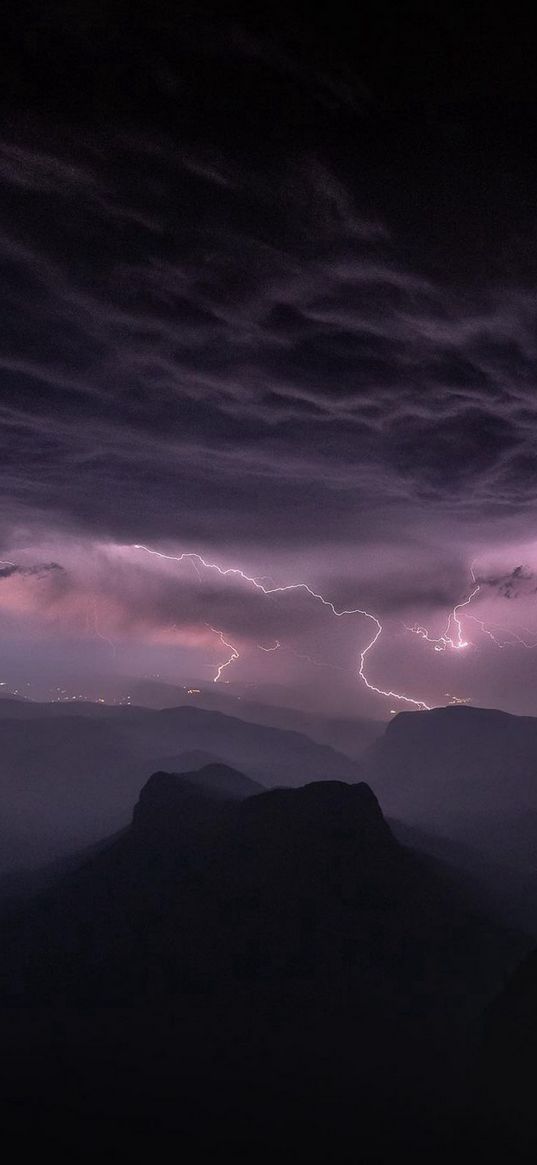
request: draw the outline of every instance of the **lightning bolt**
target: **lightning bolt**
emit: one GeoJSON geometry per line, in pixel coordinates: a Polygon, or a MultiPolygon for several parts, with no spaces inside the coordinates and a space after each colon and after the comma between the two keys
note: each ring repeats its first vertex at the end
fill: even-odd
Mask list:
{"type": "MultiPolygon", "coordinates": [[[[512,635],[519,644],[525,648],[529,650],[534,650],[537,646],[537,642],[532,643],[528,643],[519,635],[514,631],[507,631],[508,634],[512,635]]],[[[529,629],[525,628],[521,628],[521,630],[525,631],[529,634],[536,634],[533,632],[529,629]]]]}
{"type": "Polygon", "coordinates": [[[437,637],[432,636],[427,628],[417,624],[410,626],[404,624],[405,630],[418,636],[434,646],[434,650],[438,652],[449,649],[458,651],[471,646],[470,641],[465,638],[461,621],[458,612],[467,607],[477,595],[481,588],[476,579],[473,563],[470,568],[472,581],[475,585],[470,594],[454,606],[448,616],[446,627],[443,633],[437,637]]]}
{"type": "Polygon", "coordinates": [[[117,656],[117,645],[100,630],[98,618],[97,598],[93,598],[93,614],[94,630],[97,637],[99,638],[111,648],[114,658],[117,656]]]}
{"type": "Polygon", "coordinates": [[[222,663],[217,666],[217,671],[213,681],[215,683],[219,682],[223,671],[231,665],[235,660],[240,658],[240,655],[237,649],[230,643],[226,640],[222,631],[214,628],[208,624],[206,624],[212,632],[218,636],[223,646],[227,647],[231,652],[230,657],[222,663]]]}
{"type": "MultiPolygon", "coordinates": [[[[364,617],[374,624],[375,629],[371,639],[360,653],[360,665],[358,671],[358,676],[369,690],[381,696],[409,704],[421,710],[431,710],[424,701],[394,691],[382,689],[371,682],[365,673],[366,661],[367,657],[380,638],[383,629],[380,620],[367,610],[359,608],[338,610],[332,601],[316,591],[307,582],[298,582],[285,585],[265,586],[262,580],[246,574],[242,569],[234,567],[223,567],[217,563],[209,562],[196,552],[187,551],[177,555],[169,555],[141,544],[135,544],[133,548],[164,560],[180,563],[194,560],[206,569],[215,571],[223,578],[231,577],[240,579],[259,590],[266,596],[301,591],[306,593],[313,599],[329,609],[336,618],[359,615],[364,617]]],[[[232,662],[232,658],[222,666],[227,667],[232,662]]],[[[231,650],[236,651],[230,644],[225,643],[231,650]]],[[[216,677],[215,682],[220,678],[221,671],[216,677]]]]}
{"type": "MultiPolygon", "coordinates": [[[[472,600],[480,591],[480,585],[476,584],[474,588],[466,599],[462,601],[454,607],[448,620],[446,631],[448,631],[452,621],[457,628],[456,635],[456,641],[451,640],[451,645],[456,651],[465,648],[470,645],[464,638],[461,622],[457,612],[468,606],[472,600]]],[[[471,570],[474,583],[476,582],[475,575],[472,566],[471,570]]]]}
{"type": "MultiPolygon", "coordinates": [[[[529,643],[515,630],[493,623],[487,626],[484,621],[474,616],[466,616],[478,624],[482,632],[490,638],[494,642],[496,646],[502,648],[515,646],[514,640],[518,644],[528,650],[534,650],[537,646],[537,642],[529,643]],[[499,641],[490,629],[490,627],[494,627],[498,631],[512,638],[502,642],[499,641]]],[[[535,635],[535,632],[528,628],[519,628],[529,635],[535,635]]]]}
{"type": "MultiPolygon", "coordinates": [[[[479,627],[482,633],[491,639],[495,646],[499,648],[503,648],[506,646],[512,646],[512,644],[500,642],[483,620],[473,615],[467,615],[466,617],[476,623],[479,627]]],[[[496,628],[500,631],[504,629],[496,628]]],[[[490,626],[496,626],[494,623],[490,626]]]]}
{"type": "MultiPolygon", "coordinates": [[[[447,649],[458,650],[471,646],[470,642],[465,638],[460,617],[458,612],[467,607],[480,591],[481,587],[477,581],[473,563],[470,568],[472,581],[475,585],[470,594],[453,608],[448,617],[446,628],[443,634],[436,638],[432,636],[427,628],[417,624],[412,626],[404,625],[406,630],[422,638],[433,645],[435,651],[443,651],[447,649]],[[454,635],[451,630],[453,624],[457,630],[454,635]]],[[[513,647],[518,644],[528,650],[534,650],[537,646],[537,641],[529,643],[515,630],[503,627],[494,623],[488,624],[482,619],[475,615],[465,612],[464,618],[476,623],[481,633],[489,638],[495,646],[502,649],[506,647],[513,647]],[[498,631],[509,638],[501,642],[493,631],[498,631]]],[[[519,628],[525,633],[534,637],[536,633],[529,628],[519,628]]]]}
{"type": "Polygon", "coordinates": [[[258,644],[256,645],[258,649],[266,653],[272,653],[279,649],[281,646],[280,642],[277,640],[273,646],[266,647],[262,645],[258,644]]]}

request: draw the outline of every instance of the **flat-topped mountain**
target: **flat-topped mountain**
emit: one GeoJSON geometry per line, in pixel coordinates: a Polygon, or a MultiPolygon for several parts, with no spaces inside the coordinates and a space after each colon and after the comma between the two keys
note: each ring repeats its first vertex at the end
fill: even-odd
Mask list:
{"type": "Polygon", "coordinates": [[[202,753],[184,754],[183,766],[168,772],[162,771],[153,774],[142,790],[137,806],[145,805],[158,794],[162,794],[163,803],[173,795],[173,790],[178,789],[187,784],[196,788],[224,798],[241,800],[263,792],[263,786],[240,772],[223,763],[215,761],[206,762],[192,768],[186,766],[195,756],[202,757],[202,753]],[[176,776],[181,776],[181,781],[177,783],[176,776]]]}
{"type": "Polygon", "coordinates": [[[455,706],[422,712],[402,712],[389,723],[383,737],[373,745],[367,756],[366,767],[369,776],[382,798],[385,812],[430,823],[446,814],[453,820],[464,818],[468,811],[488,815],[518,806],[521,812],[537,811],[537,718],[512,716],[501,711],[461,706],[455,706]]]}
{"type": "MultiPolygon", "coordinates": [[[[321,981],[329,965],[359,989],[362,978],[376,995],[379,969],[395,981],[390,989],[412,993],[417,964],[433,986],[444,981],[446,927],[455,978],[468,976],[467,990],[478,990],[479,943],[486,934],[486,946],[496,929],[478,920],[447,875],[396,841],[369,786],[320,781],[300,788],[263,791],[241,773],[219,764],[186,774],[154,773],[141,791],[130,827],[62,880],[31,908],[22,907],[6,945],[5,968],[15,959],[21,934],[25,968],[30,965],[28,950],[35,956],[34,973],[46,994],[78,990],[113,996],[120,981],[122,998],[161,990],[165,973],[167,991],[175,994],[198,971],[219,992],[246,959],[253,982],[262,966],[262,977],[284,982],[296,975],[321,981]],[[163,960],[154,979],[156,944],[162,943],[163,960]],[[153,936],[150,964],[146,942],[146,927],[153,936]],[[72,978],[73,958],[77,959],[78,973],[72,978]],[[67,984],[61,966],[69,967],[67,984]]],[[[494,976],[494,958],[484,974],[494,976]]]]}
{"type": "Polygon", "coordinates": [[[521,942],[480,916],[449,875],[396,841],[369,786],[335,781],[257,792],[242,773],[216,764],[187,774],[154,773],[141,791],[130,826],[35,899],[7,912],[0,921],[0,1029],[4,1051],[0,1083],[3,1097],[26,1097],[31,1109],[54,1112],[57,1095],[75,1123],[107,1122],[121,1112],[130,1122],[156,1122],[195,1145],[206,1135],[233,1138],[237,1131],[262,1151],[269,1123],[271,1143],[332,1147],[357,1139],[376,1145],[407,1134],[427,1137],[427,1122],[446,1122],[460,1086],[460,1061],[475,1020],[520,952],[521,942]],[[380,1121],[387,1093],[390,1097],[390,1123],[380,1121]]]}
{"type": "Polygon", "coordinates": [[[180,863],[187,857],[191,861],[204,861],[208,847],[215,844],[218,836],[234,817],[236,804],[263,791],[263,787],[241,773],[223,764],[211,764],[194,771],[181,773],[159,772],[153,773],[142,790],[134,811],[130,835],[138,845],[148,844],[161,855],[167,847],[180,863]]]}
{"type": "Polygon", "coordinates": [[[414,830],[414,844],[464,867],[481,880],[492,904],[497,903],[508,918],[537,932],[537,871],[534,864],[537,847],[537,718],[515,716],[495,710],[456,706],[429,711],[400,713],[389,724],[383,737],[373,745],[364,761],[364,774],[374,789],[388,817],[414,830]]]}

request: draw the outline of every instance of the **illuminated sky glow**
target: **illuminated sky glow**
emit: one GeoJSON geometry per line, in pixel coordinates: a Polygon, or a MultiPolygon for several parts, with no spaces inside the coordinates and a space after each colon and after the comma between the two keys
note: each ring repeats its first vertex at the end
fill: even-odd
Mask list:
{"type": "Polygon", "coordinates": [[[120,86],[102,62],[98,44],[109,16],[70,18],[68,59],[51,34],[45,79],[33,68],[25,84],[40,97],[30,118],[16,82],[0,145],[0,257],[3,267],[0,428],[3,489],[0,525],[0,683],[54,691],[74,675],[88,692],[101,691],[107,679],[157,675],[171,682],[220,686],[342,715],[388,716],[400,707],[434,706],[453,698],[537,715],[537,399],[535,387],[537,276],[533,131],[511,97],[524,78],[494,75],[498,117],[483,113],[486,82],[455,26],[441,32],[447,59],[422,73],[408,15],[383,63],[369,49],[350,43],[343,24],[317,26],[313,13],[288,36],[252,11],[244,28],[194,13],[155,48],[142,78],[138,65],[147,47],[138,27],[121,29],[120,86]],[[76,71],[90,44],[95,50],[91,78],[76,71]]]}
{"type": "MultiPolygon", "coordinates": [[[[281,688],[281,701],[328,708],[334,714],[367,714],[383,718],[402,707],[417,708],[447,703],[450,698],[513,705],[498,696],[503,677],[528,676],[528,664],[537,640],[527,623],[535,603],[533,569],[510,568],[497,560],[475,565],[467,571],[466,594],[462,577],[452,604],[424,600],[418,565],[404,581],[404,606],[399,598],[404,580],[394,576],[388,547],[384,547],[385,575],[378,580],[375,609],[348,602],[355,586],[374,596],[369,571],[353,580],[352,567],[324,574],[320,584],[293,579],[291,560],[262,561],[259,574],[192,551],[177,552],[139,545],[97,544],[63,537],[13,554],[0,579],[0,619],[4,632],[6,677],[15,664],[21,637],[30,635],[45,672],[49,653],[52,680],[63,650],[70,662],[88,656],[88,677],[159,673],[167,682],[261,686],[266,683],[281,688]],[[498,688],[490,685],[491,671],[498,688]]],[[[13,679],[20,682],[20,667],[14,666],[13,679]]],[[[530,546],[512,551],[529,555],[530,546]]],[[[311,562],[301,562],[302,569],[311,569],[311,562]]]]}

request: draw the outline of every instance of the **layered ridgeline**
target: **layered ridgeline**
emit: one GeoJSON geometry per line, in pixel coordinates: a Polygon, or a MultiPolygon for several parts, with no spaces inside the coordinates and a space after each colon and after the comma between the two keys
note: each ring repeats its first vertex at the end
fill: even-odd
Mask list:
{"type": "Polygon", "coordinates": [[[390,722],[382,738],[372,746],[363,762],[364,773],[401,839],[465,869],[481,885],[491,909],[500,909],[505,918],[537,934],[537,718],[512,716],[501,711],[457,706],[422,712],[402,712],[390,722]]]}
{"type": "Polygon", "coordinates": [[[162,709],[40,703],[4,699],[0,701],[0,795],[2,806],[0,825],[0,899],[26,880],[15,870],[65,858],[129,824],[129,810],[151,772],[193,770],[216,760],[237,769],[261,785],[289,787],[320,780],[369,781],[400,840],[464,871],[481,889],[484,909],[499,912],[507,922],[537,934],[537,876],[534,857],[537,846],[537,719],[511,716],[501,712],[461,707],[398,714],[360,763],[301,734],[190,706],[162,709]]]}
{"type": "Polygon", "coordinates": [[[4,915],[0,937],[0,969],[5,1123],[20,1130],[29,1111],[43,1128],[68,1129],[71,1144],[90,1136],[130,1149],[139,1139],[180,1138],[181,1147],[229,1147],[255,1153],[333,1151],[352,1144],[389,1153],[394,1146],[426,1147],[456,1128],[474,1023],[523,949],[517,938],[481,917],[445,871],[396,842],[371,789],[364,783],[320,782],[299,788],[261,791],[243,773],[213,763],[190,774],[155,773],[143,787],[130,826],[39,897],[4,915]]]}
{"type": "MultiPolygon", "coordinates": [[[[293,707],[285,707],[273,701],[282,693],[257,685],[258,696],[255,700],[246,687],[240,696],[238,684],[223,685],[214,683],[196,693],[196,706],[216,711],[254,723],[301,732],[316,742],[329,745],[355,759],[359,759],[367,747],[384,732],[383,720],[373,720],[355,716],[351,718],[337,718],[293,707]]],[[[192,702],[191,697],[185,694],[184,687],[168,684],[159,680],[147,679],[129,682],[128,688],[133,703],[148,707],[160,708],[173,707],[192,702]]]]}
{"type": "Polygon", "coordinates": [[[296,732],[251,723],[217,712],[191,707],[155,709],[98,705],[35,704],[23,701],[0,701],[0,798],[3,810],[0,825],[0,874],[14,868],[49,861],[96,840],[128,824],[129,809],[151,772],[161,768],[176,771],[193,766],[183,754],[201,751],[205,759],[217,758],[265,785],[301,785],[306,781],[323,779],[356,780],[360,772],[356,763],[328,746],[319,744],[296,732]]]}

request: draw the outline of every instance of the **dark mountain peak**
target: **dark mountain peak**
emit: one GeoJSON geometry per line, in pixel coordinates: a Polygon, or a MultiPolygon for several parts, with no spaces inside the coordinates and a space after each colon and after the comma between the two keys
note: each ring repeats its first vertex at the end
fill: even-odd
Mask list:
{"type": "Polygon", "coordinates": [[[179,774],[160,771],[153,773],[142,789],[133,814],[132,825],[126,836],[125,845],[127,852],[142,850],[144,855],[153,854],[156,860],[167,860],[165,854],[181,861],[202,860],[236,811],[240,798],[250,794],[238,791],[242,775],[224,765],[214,765],[198,772],[179,774]]]}
{"type": "Polygon", "coordinates": [[[364,782],[353,784],[337,780],[309,782],[298,788],[279,788],[267,791],[259,802],[265,804],[281,805],[283,811],[288,814],[295,811],[308,815],[315,815],[319,810],[338,813],[344,809],[361,814],[368,814],[383,821],[382,813],[378,800],[369,785],[364,782]]]}
{"type": "Polygon", "coordinates": [[[159,771],[152,774],[142,789],[133,813],[132,832],[135,838],[152,838],[160,843],[167,839],[173,846],[184,847],[188,838],[197,844],[206,843],[226,822],[238,802],[259,792],[262,787],[239,772],[223,764],[210,764],[199,770],[186,773],[174,773],[159,771]]]}
{"type": "Polygon", "coordinates": [[[192,794],[192,786],[188,778],[194,774],[171,772],[160,770],[151,774],[141,791],[135,810],[135,816],[139,809],[160,808],[171,808],[177,803],[181,803],[184,797],[192,794]]]}
{"type": "Polygon", "coordinates": [[[178,772],[159,771],[152,774],[141,791],[138,803],[135,809],[135,816],[141,810],[172,811],[194,797],[209,797],[213,799],[236,800],[252,796],[262,791],[263,787],[242,773],[223,763],[209,763],[198,769],[178,772]]]}
{"type": "Polygon", "coordinates": [[[133,824],[137,825],[142,820],[159,817],[171,819],[183,811],[186,804],[203,800],[239,800],[261,791],[262,786],[226,764],[205,764],[204,768],[185,772],[153,772],[144,786],[134,810],[133,824]]]}
{"type": "Polygon", "coordinates": [[[268,848],[280,845],[302,847],[307,844],[321,847],[326,844],[363,849],[364,845],[383,848],[387,843],[392,844],[393,838],[374,794],[366,783],[350,784],[337,781],[314,782],[297,789],[280,788],[263,793],[241,805],[241,819],[243,826],[256,835],[260,844],[268,848]]]}
{"type": "Polygon", "coordinates": [[[202,788],[214,794],[235,799],[241,799],[255,795],[263,791],[265,787],[242,772],[216,758],[206,759],[210,754],[192,752],[177,758],[179,766],[174,765],[174,773],[198,788],[202,788]],[[191,761],[187,767],[187,760],[191,761]]]}

